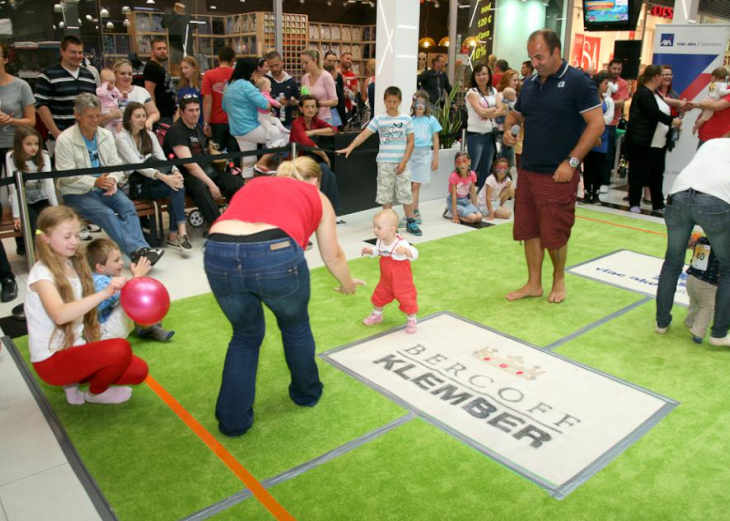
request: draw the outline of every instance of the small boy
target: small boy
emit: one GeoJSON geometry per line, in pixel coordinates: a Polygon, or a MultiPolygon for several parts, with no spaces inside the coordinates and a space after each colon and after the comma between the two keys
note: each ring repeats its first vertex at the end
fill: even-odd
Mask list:
{"type": "Polygon", "coordinates": [[[369,123],[366,129],[359,134],[347,148],[336,151],[347,157],[374,133],[379,132],[380,146],[377,158],[377,191],[376,202],[383,205],[383,209],[391,209],[394,201],[403,205],[407,220],[406,231],[419,237],[422,233],[416,222],[413,210],[413,198],[411,186],[411,175],[408,169],[408,162],[414,148],[414,128],[411,117],[398,110],[402,100],[401,89],[392,85],[385,90],[384,99],[387,113],[375,116],[369,123]]]}
{"type": "MultiPolygon", "coordinates": [[[[728,73],[727,69],[723,67],[718,67],[713,70],[711,80],[709,86],[709,90],[708,99],[718,101],[730,94],[730,90],[727,83],[728,73]]],[[[698,118],[693,127],[693,134],[696,134],[700,127],[703,125],[713,117],[714,112],[710,110],[704,110],[698,118]]]]}
{"type": "Polygon", "coordinates": [[[374,304],[374,311],[362,321],[368,326],[383,322],[383,307],[396,299],[400,303],[399,309],[407,314],[406,333],[413,334],[417,332],[417,292],[414,284],[410,261],[418,259],[418,251],[397,233],[398,219],[397,213],[391,209],[386,209],[377,213],[373,219],[373,227],[377,240],[375,248],[366,247],[362,249],[361,256],[380,257],[380,264],[381,276],[370,301],[374,304]]]}
{"type": "MultiPolygon", "coordinates": [[[[133,330],[139,338],[148,338],[161,342],[168,342],[176,332],[163,329],[159,324],[148,326],[135,325],[126,315],[120,305],[120,293],[117,294],[103,301],[98,307],[98,318],[102,331],[102,340],[113,338],[126,338],[133,330]]],[[[100,238],[89,243],[86,250],[87,259],[91,267],[95,290],[100,291],[108,286],[112,278],[121,276],[123,267],[122,254],[117,244],[108,239],[100,238]]],[[[134,278],[146,276],[152,269],[150,261],[145,257],[140,257],[138,261],[130,264],[130,269],[134,278]]]]}
{"type": "MultiPolygon", "coordinates": [[[[103,69],[100,74],[101,85],[96,90],[96,94],[100,101],[102,110],[102,115],[106,114],[112,110],[119,110],[119,100],[122,96],[121,92],[115,87],[116,78],[114,72],[109,69],[103,69]]],[[[122,130],[122,119],[116,119],[109,122],[104,128],[111,131],[115,134],[122,130]]]]}
{"type": "Polygon", "coordinates": [[[693,257],[687,272],[688,276],[686,286],[690,301],[688,312],[684,324],[689,328],[695,343],[701,344],[707,329],[714,316],[718,279],[719,264],[712,250],[709,240],[702,235],[694,243],[690,241],[690,248],[694,249],[693,257]]]}

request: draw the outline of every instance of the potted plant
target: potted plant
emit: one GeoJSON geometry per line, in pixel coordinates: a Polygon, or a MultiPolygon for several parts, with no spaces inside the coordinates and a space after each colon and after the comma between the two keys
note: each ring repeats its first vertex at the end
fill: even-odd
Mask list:
{"type": "Polygon", "coordinates": [[[451,109],[454,103],[454,100],[460,88],[460,81],[457,80],[453,86],[443,107],[434,107],[434,115],[439,122],[442,128],[439,134],[441,148],[450,149],[456,140],[461,129],[462,123],[462,116],[461,111],[451,109]]]}

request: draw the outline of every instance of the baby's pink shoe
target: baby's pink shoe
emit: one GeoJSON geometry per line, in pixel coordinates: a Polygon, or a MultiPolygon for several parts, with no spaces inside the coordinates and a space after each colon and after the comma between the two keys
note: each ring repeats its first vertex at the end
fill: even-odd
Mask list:
{"type": "Polygon", "coordinates": [[[378,314],[374,312],[367,317],[363,320],[363,324],[367,326],[370,326],[375,324],[380,323],[383,321],[383,315],[382,313],[378,314]]]}
{"type": "Polygon", "coordinates": [[[408,319],[407,322],[405,330],[407,334],[415,334],[417,331],[417,321],[414,317],[414,319],[408,319]]]}

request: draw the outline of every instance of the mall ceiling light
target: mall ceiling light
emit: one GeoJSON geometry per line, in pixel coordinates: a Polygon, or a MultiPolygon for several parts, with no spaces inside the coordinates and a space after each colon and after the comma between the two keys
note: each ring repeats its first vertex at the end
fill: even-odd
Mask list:
{"type": "Polygon", "coordinates": [[[59,3],[54,5],[54,11],[57,12],[63,12],[64,8],[64,6],[63,5],[59,3]]]}
{"type": "Polygon", "coordinates": [[[65,27],[65,23],[62,21],[60,21],[58,25],[59,30],[60,29],[64,29],[65,27]]]}
{"type": "Polygon", "coordinates": [[[438,9],[440,6],[440,4],[438,0],[436,0],[434,3],[434,7],[438,9]]]}
{"type": "Polygon", "coordinates": [[[108,23],[107,21],[106,27],[107,29],[112,30],[114,29],[114,25],[110,20],[108,23]]]}
{"type": "Polygon", "coordinates": [[[95,21],[94,20],[92,16],[87,14],[86,17],[87,20],[91,22],[95,21]]]}
{"type": "Polygon", "coordinates": [[[123,22],[123,26],[125,27],[129,27],[130,25],[130,21],[127,19],[126,18],[123,22]]]}
{"type": "Polygon", "coordinates": [[[418,43],[420,48],[421,47],[426,48],[434,47],[437,45],[436,44],[435,40],[429,37],[425,37],[420,39],[418,43]]]}
{"type": "Polygon", "coordinates": [[[155,4],[155,0],[147,0],[147,2],[145,3],[150,4],[155,4]]]}
{"type": "Polygon", "coordinates": [[[108,18],[110,15],[109,11],[105,8],[102,8],[99,13],[99,16],[102,18],[108,18]]]}
{"type": "Polygon", "coordinates": [[[122,15],[123,14],[127,14],[131,13],[131,8],[128,6],[123,6],[121,10],[122,15]]]}
{"type": "Polygon", "coordinates": [[[333,4],[333,0],[327,0],[327,5],[331,7],[333,4]]]}
{"type": "Polygon", "coordinates": [[[441,47],[449,47],[449,38],[450,37],[446,36],[439,41],[438,45],[441,47]]]}

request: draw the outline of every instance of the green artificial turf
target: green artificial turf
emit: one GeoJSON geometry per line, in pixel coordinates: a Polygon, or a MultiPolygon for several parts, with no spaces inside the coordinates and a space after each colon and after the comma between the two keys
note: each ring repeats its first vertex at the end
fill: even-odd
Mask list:
{"type": "MultiPolygon", "coordinates": [[[[653,300],[559,347],[559,353],[678,400],[683,404],[625,453],[562,501],[427,423],[417,418],[350,452],[271,489],[274,498],[300,519],[722,519],[711,507],[722,500],[721,489],[730,479],[730,467],[722,437],[730,422],[721,390],[729,351],[694,346],[681,324],[686,309],[675,307],[675,324],[664,338],[652,332],[653,300]]],[[[174,302],[164,325],[178,332],[169,346],[133,340],[137,354],[148,362],[151,374],[261,482],[319,456],[404,415],[406,410],[320,359],[319,365],[326,392],[316,408],[298,408],[287,397],[288,374],[274,317],[267,312],[268,331],[260,355],[254,428],[241,438],[231,439],[219,434],[213,412],[231,329],[210,294],[174,302]]],[[[59,389],[42,385],[82,458],[122,520],[177,520],[243,489],[242,484],[145,384],[137,387],[133,400],[119,407],[68,407],[59,389]]],[[[548,345],[644,298],[639,294],[567,274],[568,299],[561,305],[548,304],[545,297],[508,303],[503,295],[526,282],[526,270],[522,246],[512,240],[510,224],[419,244],[420,259],[413,264],[421,316],[447,310],[542,347],[548,345]]],[[[350,261],[352,274],[369,282],[352,297],[333,292],[335,282],[325,269],[313,269],[310,314],[319,353],[404,324],[404,317],[395,304],[387,307],[383,324],[367,328],[360,321],[371,311],[370,296],[378,277],[378,263],[370,258],[350,261]]],[[[567,265],[571,266],[622,248],[661,257],[665,237],[579,218],[574,228],[567,265]]],[[[254,497],[219,514],[214,519],[265,519],[271,517],[254,497]]],[[[664,226],[580,209],[579,215],[663,233],[664,226]]],[[[550,286],[550,263],[546,259],[544,275],[546,297],[550,286]]],[[[27,357],[27,341],[16,342],[27,357]]]]}

